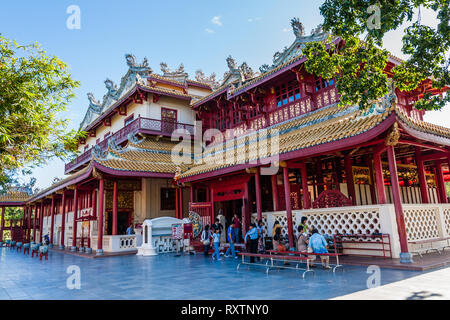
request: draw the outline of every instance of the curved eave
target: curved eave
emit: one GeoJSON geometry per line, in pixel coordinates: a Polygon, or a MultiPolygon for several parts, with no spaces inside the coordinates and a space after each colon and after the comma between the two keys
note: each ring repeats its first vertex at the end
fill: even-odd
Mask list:
{"type": "Polygon", "coordinates": [[[205,103],[210,101],[220,95],[227,92],[227,89],[230,87],[228,86],[214,92],[200,100],[191,105],[193,109],[194,107],[194,109],[205,103]]]}
{"type": "Polygon", "coordinates": [[[158,88],[154,88],[143,86],[138,85],[137,87],[143,91],[150,93],[176,98],[185,100],[189,101],[193,98],[191,96],[184,94],[179,94],[175,92],[168,92],[164,90],[159,90],[158,88]]]}
{"type": "Polygon", "coordinates": [[[446,146],[450,146],[450,139],[430,133],[421,131],[418,130],[413,128],[404,122],[399,118],[398,117],[398,121],[400,128],[401,128],[407,133],[414,138],[446,146]]]}
{"type": "Polygon", "coordinates": [[[174,177],[174,173],[159,173],[157,172],[139,171],[121,170],[107,167],[97,162],[94,162],[94,167],[105,173],[117,176],[137,177],[152,178],[172,178],[174,177]]]}
{"type": "Polygon", "coordinates": [[[25,202],[27,203],[34,202],[52,194],[59,190],[63,189],[67,187],[82,181],[89,177],[90,177],[91,174],[93,169],[92,163],[91,163],[88,168],[86,172],[78,176],[63,182],[54,187],[50,187],[49,189],[43,191],[43,192],[31,197],[30,199],[25,202]]]}
{"type": "Polygon", "coordinates": [[[24,206],[26,203],[26,201],[19,201],[7,202],[9,201],[4,202],[0,201],[0,207],[15,207],[24,206]]]}

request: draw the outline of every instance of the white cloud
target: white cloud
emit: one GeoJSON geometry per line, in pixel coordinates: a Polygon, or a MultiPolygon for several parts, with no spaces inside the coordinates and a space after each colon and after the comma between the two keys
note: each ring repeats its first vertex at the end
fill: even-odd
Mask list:
{"type": "Polygon", "coordinates": [[[283,28],[282,31],[284,32],[288,32],[292,29],[287,28],[283,28]]]}
{"type": "Polygon", "coordinates": [[[250,18],[249,17],[248,22],[252,23],[250,22],[258,21],[262,19],[261,17],[257,17],[255,18],[250,18]]]}
{"type": "Polygon", "coordinates": [[[214,24],[219,25],[217,26],[221,26],[223,25],[221,21],[220,20],[220,16],[216,16],[212,18],[211,22],[214,24]]]}
{"type": "Polygon", "coordinates": [[[206,27],[205,32],[211,34],[215,33],[215,31],[211,29],[207,28],[206,27]]]}

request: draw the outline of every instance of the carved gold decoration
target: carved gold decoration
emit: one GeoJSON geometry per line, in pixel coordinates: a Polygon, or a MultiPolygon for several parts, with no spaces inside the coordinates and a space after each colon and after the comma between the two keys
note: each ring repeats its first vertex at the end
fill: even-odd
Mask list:
{"type": "Polygon", "coordinates": [[[96,168],[94,167],[92,171],[92,176],[96,179],[101,179],[103,178],[103,174],[96,168]]]}
{"type": "Polygon", "coordinates": [[[385,141],[385,145],[388,146],[394,146],[398,144],[398,141],[400,137],[400,133],[398,128],[398,124],[395,122],[392,127],[390,131],[386,137],[385,141]]]}
{"type": "MultiPolygon", "coordinates": [[[[132,191],[120,191],[122,192],[118,192],[118,209],[133,209],[134,207],[134,192],[132,191]]],[[[110,211],[113,207],[113,192],[107,190],[106,195],[106,209],[110,211]]]]}

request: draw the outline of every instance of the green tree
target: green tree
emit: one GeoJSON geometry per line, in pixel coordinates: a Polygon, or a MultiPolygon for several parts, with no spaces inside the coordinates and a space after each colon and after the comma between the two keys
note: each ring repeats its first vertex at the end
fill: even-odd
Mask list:
{"type": "Polygon", "coordinates": [[[46,163],[50,158],[55,157],[66,159],[71,156],[76,149],[78,138],[85,136],[84,132],[67,130],[67,120],[59,118],[59,113],[65,110],[67,105],[74,96],[73,90],[80,84],[71,78],[67,65],[55,56],[48,56],[38,44],[22,45],[0,36],[0,116],[2,120],[0,124],[0,184],[11,182],[11,173],[18,169],[42,165],[46,163]]]}
{"type": "MultiPolygon", "coordinates": [[[[402,52],[409,58],[391,70],[396,87],[404,91],[414,90],[427,78],[432,79],[432,87],[440,89],[450,84],[449,69],[450,32],[449,22],[450,16],[450,0],[326,0],[319,9],[324,18],[323,29],[333,34],[325,43],[317,42],[308,43],[302,52],[308,57],[305,70],[327,79],[334,77],[338,78],[337,89],[342,96],[341,103],[359,105],[364,109],[374,100],[381,97],[389,92],[389,83],[387,75],[383,72],[387,64],[389,53],[383,49],[383,38],[388,31],[395,30],[405,22],[413,22],[405,31],[402,38],[402,52]],[[421,23],[420,14],[422,8],[432,9],[437,14],[438,24],[436,29],[421,23]],[[373,20],[375,12],[370,6],[380,9],[380,24],[374,27],[373,20]],[[332,40],[337,36],[343,39],[339,46],[334,46],[332,40]],[[418,12],[417,19],[413,21],[415,11],[418,12]]],[[[417,109],[432,110],[441,109],[450,99],[449,94],[435,95],[428,93],[414,105],[417,109]]]]}

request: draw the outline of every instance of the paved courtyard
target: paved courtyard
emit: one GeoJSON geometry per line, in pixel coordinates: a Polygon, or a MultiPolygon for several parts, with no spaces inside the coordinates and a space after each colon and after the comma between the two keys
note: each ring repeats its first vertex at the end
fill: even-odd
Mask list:
{"type": "MultiPolygon", "coordinates": [[[[253,267],[249,271],[245,266],[236,272],[236,266],[239,260],[228,259],[217,262],[206,259],[201,255],[176,257],[172,255],[162,255],[155,257],[124,256],[99,259],[89,259],[57,252],[51,252],[48,261],[41,261],[3,247],[0,251],[0,299],[89,299],[215,299],[287,299],[291,300],[312,299],[328,299],[338,297],[367,289],[366,283],[369,276],[366,267],[352,266],[345,267],[345,272],[338,271],[334,274],[330,272],[318,269],[314,277],[307,275],[306,279],[302,279],[299,273],[293,270],[271,271],[267,276],[264,268],[253,267]],[[81,271],[81,289],[69,290],[65,284],[69,276],[66,269],[72,265],[78,266],[81,271]]],[[[416,271],[381,269],[381,286],[427,273],[416,271]]],[[[386,294],[385,299],[391,298],[386,294]]]]}

